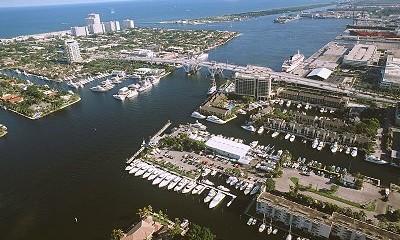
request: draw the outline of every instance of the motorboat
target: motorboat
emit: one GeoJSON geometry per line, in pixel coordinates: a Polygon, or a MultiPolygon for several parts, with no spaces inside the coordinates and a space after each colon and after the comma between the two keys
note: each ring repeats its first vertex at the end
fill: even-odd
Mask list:
{"type": "Polygon", "coordinates": [[[273,137],[271,138],[276,138],[279,134],[280,133],[276,131],[271,135],[273,137]]]}
{"type": "Polygon", "coordinates": [[[131,91],[128,87],[124,87],[120,89],[119,89],[118,93],[112,96],[115,98],[122,101],[125,100],[125,99],[127,96],[131,91]]]}
{"type": "Polygon", "coordinates": [[[352,157],[356,157],[358,152],[358,151],[357,147],[353,147],[351,150],[351,155],[352,157]]]}
{"type": "Polygon", "coordinates": [[[99,85],[98,85],[94,87],[89,88],[91,89],[90,90],[94,91],[95,92],[106,92],[106,90],[103,86],[99,85]]]}
{"type": "Polygon", "coordinates": [[[315,138],[312,143],[312,148],[315,149],[318,147],[318,142],[319,144],[318,138],[315,138]]]}
{"type": "Polygon", "coordinates": [[[251,132],[255,132],[256,130],[256,128],[254,126],[250,125],[242,125],[241,127],[246,130],[251,132]]]}
{"type": "Polygon", "coordinates": [[[289,133],[287,133],[284,138],[286,140],[288,140],[290,138],[291,134],[289,133]]]}
{"type": "Polygon", "coordinates": [[[256,184],[258,185],[254,186],[250,193],[250,195],[254,195],[254,194],[258,193],[261,188],[261,185],[260,184],[256,184]]]}
{"type": "Polygon", "coordinates": [[[388,164],[388,162],[376,157],[377,156],[371,155],[369,156],[367,156],[364,160],[369,162],[382,165],[384,164],[388,164]]]}
{"type": "Polygon", "coordinates": [[[259,230],[260,233],[264,231],[266,227],[266,225],[267,224],[263,223],[259,226],[258,232],[259,230]]]}
{"type": "Polygon", "coordinates": [[[142,178],[147,179],[151,174],[157,170],[158,169],[154,167],[150,167],[142,176],[142,178]]]}
{"type": "Polygon", "coordinates": [[[240,186],[239,190],[242,191],[246,189],[249,183],[248,182],[245,182],[240,186]]]}
{"type": "Polygon", "coordinates": [[[251,182],[250,185],[249,183],[244,191],[244,194],[247,195],[249,194],[254,186],[253,182],[252,184],[251,182]]]}
{"type": "Polygon", "coordinates": [[[238,109],[236,112],[241,115],[244,115],[248,113],[246,111],[242,109],[238,109]]]}
{"type": "Polygon", "coordinates": [[[167,187],[168,190],[172,190],[182,179],[182,178],[178,176],[170,182],[167,187]]]}
{"type": "Polygon", "coordinates": [[[265,129],[264,130],[264,126],[261,126],[257,131],[258,134],[262,134],[263,133],[265,129]]]}
{"type": "Polygon", "coordinates": [[[291,101],[289,99],[286,104],[287,107],[290,107],[291,103],[291,101]]]}
{"type": "Polygon", "coordinates": [[[192,117],[199,119],[205,119],[208,118],[204,115],[203,115],[196,111],[195,111],[191,114],[191,118],[192,117]]]}
{"type": "Polygon", "coordinates": [[[236,190],[237,188],[238,190],[243,183],[242,181],[238,181],[235,186],[236,190]]]}
{"type": "Polygon", "coordinates": [[[191,192],[196,186],[197,185],[195,181],[192,181],[188,183],[182,191],[182,193],[186,194],[187,193],[191,192]]]}
{"type": "Polygon", "coordinates": [[[229,192],[230,190],[230,189],[225,187],[221,185],[217,187],[218,189],[222,191],[229,192]]]}
{"type": "Polygon", "coordinates": [[[250,217],[248,221],[247,220],[247,225],[251,226],[249,225],[251,225],[253,221],[253,217],[250,217]]]}
{"type": "Polygon", "coordinates": [[[334,144],[332,144],[330,149],[332,153],[336,153],[338,149],[338,142],[334,142],[334,144]]]}
{"type": "Polygon", "coordinates": [[[226,183],[226,184],[230,184],[230,182],[236,177],[231,176],[227,178],[226,183]]]}
{"type": "Polygon", "coordinates": [[[215,207],[224,199],[226,195],[223,192],[219,191],[218,192],[211,202],[210,201],[209,208],[211,209],[215,207]]]}
{"type": "Polygon", "coordinates": [[[217,87],[214,81],[213,84],[211,84],[210,88],[208,90],[207,95],[211,95],[215,93],[217,91],[217,87]]]}
{"type": "Polygon", "coordinates": [[[278,233],[278,229],[276,228],[272,231],[272,235],[273,233],[274,235],[278,233]]]}
{"type": "Polygon", "coordinates": [[[320,141],[317,148],[318,151],[322,150],[322,149],[324,146],[324,142],[322,141],[320,141]]]}
{"type": "Polygon", "coordinates": [[[175,186],[174,191],[178,192],[182,190],[189,182],[187,179],[184,178],[175,186]]]}
{"type": "Polygon", "coordinates": [[[300,109],[302,105],[301,104],[300,102],[297,106],[297,109],[300,109]]]}
{"type": "Polygon", "coordinates": [[[289,139],[290,142],[293,142],[295,139],[295,135],[291,135],[289,139]]]}
{"type": "Polygon", "coordinates": [[[142,81],[141,80],[141,84],[139,89],[136,90],[139,92],[143,92],[151,88],[152,86],[151,82],[146,80],[142,81]]]}
{"type": "Polygon", "coordinates": [[[150,175],[147,179],[151,181],[152,181],[161,174],[165,172],[163,171],[158,169],[150,175]]]}
{"type": "Polygon", "coordinates": [[[160,184],[160,183],[163,179],[169,175],[169,173],[165,172],[163,173],[153,180],[152,185],[156,185],[160,184]]]}
{"type": "Polygon", "coordinates": [[[134,90],[130,90],[130,91],[126,96],[126,98],[131,99],[135,98],[138,94],[138,91],[133,89],[134,90]]]}
{"type": "Polygon", "coordinates": [[[134,84],[132,84],[128,85],[128,88],[132,90],[136,90],[140,88],[140,84],[136,83],[134,84]]]}
{"type": "Polygon", "coordinates": [[[196,122],[194,124],[190,124],[190,126],[201,130],[206,130],[207,128],[207,127],[199,122],[198,121],[197,119],[196,122]]]}
{"type": "Polygon", "coordinates": [[[198,185],[193,189],[191,193],[193,194],[197,194],[205,188],[205,186],[200,184],[198,185]]]}
{"type": "Polygon", "coordinates": [[[215,184],[207,179],[202,179],[202,181],[201,182],[208,185],[212,186],[215,184]]]}
{"type": "Polygon", "coordinates": [[[218,124],[224,124],[227,122],[223,120],[222,120],[219,118],[213,115],[209,116],[206,118],[207,121],[218,124]]]}
{"type": "Polygon", "coordinates": [[[212,188],[206,197],[205,196],[204,203],[207,203],[211,201],[211,199],[213,199],[216,195],[217,193],[218,192],[213,189],[212,188]]]}
{"type": "Polygon", "coordinates": [[[351,150],[351,148],[349,147],[347,147],[345,152],[346,154],[350,154],[351,150]]]}
{"type": "Polygon", "coordinates": [[[177,177],[177,176],[173,174],[170,174],[162,180],[159,185],[160,188],[167,186],[171,181],[177,177]]]}

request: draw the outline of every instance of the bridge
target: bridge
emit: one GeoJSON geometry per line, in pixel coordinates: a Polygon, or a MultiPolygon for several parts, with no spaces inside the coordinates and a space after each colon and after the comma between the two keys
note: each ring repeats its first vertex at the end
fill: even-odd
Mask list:
{"type": "Polygon", "coordinates": [[[202,59],[190,58],[170,58],[138,57],[124,57],[125,60],[140,61],[163,64],[171,64],[179,67],[183,67],[188,74],[195,72],[206,67],[213,78],[216,74],[220,74],[224,71],[230,71],[261,77],[266,77],[271,76],[273,80],[286,82],[292,84],[314,88],[345,95],[350,97],[361,98],[394,104],[398,101],[385,96],[381,96],[375,93],[366,92],[350,87],[338,86],[337,84],[324,82],[306,78],[283,72],[276,72],[269,68],[251,65],[243,66],[212,61],[206,61],[202,59]]]}

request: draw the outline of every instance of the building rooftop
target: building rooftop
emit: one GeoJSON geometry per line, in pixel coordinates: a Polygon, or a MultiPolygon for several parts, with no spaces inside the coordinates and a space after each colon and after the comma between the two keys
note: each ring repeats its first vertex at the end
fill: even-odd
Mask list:
{"type": "Polygon", "coordinates": [[[218,149],[223,151],[226,152],[234,154],[238,156],[242,157],[246,155],[250,149],[250,146],[227,139],[224,138],[219,136],[215,136],[211,138],[206,142],[206,146],[214,149],[218,149]]]}
{"type": "Polygon", "coordinates": [[[317,77],[321,78],[325,80],[329,78],[329,77],[332,73],[332,71],[326,68],[317,68],[315,69],[308,74],[307,77],[317,77]]]}
{"type": "Polygon", "coordinates": [[[387,61],[384,73],[383,80],[381,80],[385,83],[398,84],[400,84],[400,58],[393,57],[395,56],[393,55],[388,55],[387,61]]]}
{"type": "Polygon", "coordinates": [[[368,61],[372,59],[377,49],[377,46],[375,45],[357,44],[357,46],[356,44],[347,56],[346,55],[346,60],[351,61],[368,61]]]}

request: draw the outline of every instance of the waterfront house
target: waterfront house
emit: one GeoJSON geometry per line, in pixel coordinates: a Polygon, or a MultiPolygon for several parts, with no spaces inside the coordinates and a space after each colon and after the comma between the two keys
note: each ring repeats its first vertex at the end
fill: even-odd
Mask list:
{"type": "Polygon", "coordinates": [[[151,217],[147,217],[135,225],[126,233],[124,237],[121,238],[121,240],[144,240],[153,239],[153,235],[154,235],[161,230],[163,226],[159,223],[153,221],[151,217]]]}

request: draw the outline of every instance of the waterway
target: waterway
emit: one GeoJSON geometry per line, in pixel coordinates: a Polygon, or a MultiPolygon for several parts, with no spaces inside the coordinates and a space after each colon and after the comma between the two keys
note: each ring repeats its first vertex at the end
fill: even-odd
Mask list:
{"type": "MultiPolygon", "coordinates": [[[[0,109],[0,122],[8,126],[9,132],[0,142],[0,239],[107,239],[112,229],[117,228],[125,229],[137,219],[136,213],[137,209],[150,204],[155,209],[165,210],[172,217],[186,218],[201,225],[207,226],[222,239],[282,239],[283,235],[271,237],[258,233],[256,227],[248,227],[243,212],[250,199],[239,196],[228,209],[222,206],[210,211],[200,198],[173,193],[153,187],[150,183],[129,175],[124,170],[125,160],[137,150],[143,139],[155,133],[169,118],[175,124],[191,122],[190,114],[203,101],[210,82],[204,71],[197,75],[188,76],[180,69],[163,79],[152,89],[140,95],[133,101],[120,102],[112,97],[117,88],[107,93],[93,93],[88,89],[97,83],[91,83],[83,89],[75,90],[83,97],[79,103],[39,120],[33,121],[0,109]]],[[[204,28],[239,31],[243,34],[224,46],[210,52],[210,60],[267,66],[277,70],[284,59],[299,49],[307,55],[311,54],[344,30],[347,20],[302,20],[283,25],[272,24],[273,15],[246,21],[199,26],[173,26],[185,28],[204,28]]],[[[289,149],[295,157],[300,156],[339,166],[348,167],[351,161],[351,170],[380,178],[386,182],[397,179],[400,175],[397,169],[365,163],[359,158],[352,159],[342,154],[331,155],[326,151],[313,151],[299,142],[293,143],[247,133],[239,127],[245,119],[239,118],[230,123],[222,126],[205,123],[211,132],[243,138],[249,141],[257,139],[263,144],[272,143],[278,149],[289,149]]],[[[99,3],[96,9],[108,9],[99,3]]],[[[255,9],[267,8],[249,4],[255,9]]],[[[67,86],[55,83],[50,85],[57,87],[67,86]]],[[[86,7],[84,15],[93,11],[86,7]]],[[[231,12],[241,12],[239,6],[231,12]]],[[[50,83],[40,80],[34,80],[42,84],[50,83]]],[[[271,1],[276,6],[282,1],[271,1]]],[[[205,16],[195,13],[194,17],[205,16]]],[[[143,17],[141,22],[147,22],[143,17]]]]}

